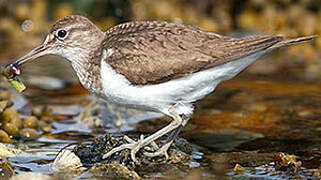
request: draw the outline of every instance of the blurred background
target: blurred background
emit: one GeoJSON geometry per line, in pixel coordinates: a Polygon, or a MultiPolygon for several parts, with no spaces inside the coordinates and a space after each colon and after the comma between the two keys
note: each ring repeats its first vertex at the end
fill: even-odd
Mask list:
{"type": "MultiPolygon", "coordinates": [[[[199,161],[200,172],[205,172],[205,177],[233,176],[240,177],[232,168],[240,164],[251,170],[245,176],[251,179],[255,177],[271,179],[308,179],[314,171],[313,176],[320,180],[321,174],[321,93],[321,0],[139,0],[0,0],[0,66],[7,64],[40,44],[55,21],[68,15],[75,14],[86,16],[104,31],[122,22],[137,20],[156,20],[187,24],[220,34],[238,37],[256,34],[280,34],[290,38],[313,35],[320,36],[314,41],[276,50],[262,57],[237,77],[218,86],[214,93],[196,104],[195,114],[180,136],[192,143],[204,154],[204,159],[199,161]],[[273,158],[275,152],[283,152],[297,155],[302,162],[306,175],[302,177],[303,170],[291,174],[291,167],[282,170],[290,172],[290,176],[275,176],[283,168],[273,167],[278,162],[273,158]]],[[[108,133],[147,134],[162,128],[169,120],[138,116],[139,113],[108,104],[92,102],[87,106],[92,99],[80,85],[69,63],[57,56],[45,56],[22,67],[22,80],[28,88],[22,95],[11,89],[4,79],[0,79],[0,141],[14,143],[15,147],[37,155],[32,158],[13,158],[8,161],[13,167],[10,172],[41,172],[50,173],[49,167],[59,150],[70,143],[108,133]]],[[[171,168],[174,177],[187,173],[191,169],[184,169],[178,165],[179,169],[171,168]]],[[[151,177],[162,177],[157,172],[164,168],[156,168],[150,171],[151,177]]],[[[0,161],[0,168],[7,161],[0,161]]],[[[301,162],[293,166],[300,168],[301,162]]],[[[292,165],[285,161],[286,167],[292,165]]],[[[0,156],[2,151],[0,146],[0,156]]]]}
{"type": "MultiPolygon", "coordinates": [[[[9,62],[41,43],[43,39],[53,23],[57,20],[65,16],[73,14],[78,14],[86,16],[90,19],[104,31],[115,25],[124,22],[134,20],[156,20],[187,24],[199,27],[206,30],[226,35],[241,36],[252,34],[281,34],[287,37],[295,37],[321,34],[321,4],[319,0],[233,0],[160,0],[156,1],[152,0],[80,0],[0,0],[0,62],[9,62]]],[[[269,58],[269,61],[260,61],[250,68],[248,72],[252,73],[269,75],[275,73],[291,74],[291,77],[308,80],[321,80],[321,67],[320,53],[321,55],[321,38],[317,38],[315,42],[283,49],[282,56],[276,56],[276,58],[269,58]]],[[[55,60],[36,63],[38,65],[25,70],[27,75],[30,72],[34,74],[57,74],[49,67],[66,67],[60,63],[55,63],[57,58],[50,58],[55,60]],[[36,67],[41,66],[40,70],[36,67]]],[[[76,82],[72,74],[66,80],[76,82]]],[[[71,70],[67,68],[68,74],[71,70]]]]}

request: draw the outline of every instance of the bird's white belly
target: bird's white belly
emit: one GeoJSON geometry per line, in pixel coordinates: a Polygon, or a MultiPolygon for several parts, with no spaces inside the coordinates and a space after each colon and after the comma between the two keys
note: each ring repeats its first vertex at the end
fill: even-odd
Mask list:
{"type": "MultiPolygon", "coordinates": [[[[104,95],[107,100],[117,103],[141,109],[159,111],[168,114],[168,107],[172,105],[181,104],[184,106],[178,106],[183,110],[178,109],[178,114],[181,111],[193,111],[189,107],[191,103],[202,98],[213,91],[218,84],[222,81],[227,80],[232,78],[252,63],[266,51],[263,51],[238,60],[226,63],[225,64],[192,74],[186,77],[176,79],[166,82],[152,85],[136,86],[132,85],[123,75],[116,73],[106,61],[102,59],[101,68],[101,74],[103,82],[104,95]]],[[[187,112],[181,112],[185,114],[187,112]]]]}

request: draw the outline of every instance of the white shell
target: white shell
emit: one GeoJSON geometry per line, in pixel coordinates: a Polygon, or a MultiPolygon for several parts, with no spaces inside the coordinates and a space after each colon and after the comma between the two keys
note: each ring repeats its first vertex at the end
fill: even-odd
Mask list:
{"type": "Polygon", "coordinates": [[[79,157],[74,154],[76,153],[74,153],[69,150],[67,150],[65,149],[57,155],[51,167],[51,168],[54,172],[65,171],[82,171],[85,169],[82,164],[79,157]]]}

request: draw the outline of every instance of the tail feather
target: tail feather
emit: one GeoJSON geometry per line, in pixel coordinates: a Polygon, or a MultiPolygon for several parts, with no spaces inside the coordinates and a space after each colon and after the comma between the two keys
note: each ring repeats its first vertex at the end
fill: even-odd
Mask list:
{"type": "Polygon", "coordinates": [[[271,48],[278,48],[294,44],[301,42],[312,40],[318,37],[317,35],[313,35],[311,36],[301,37],[293,39],[285,39],[273,45],[271,48]]]}

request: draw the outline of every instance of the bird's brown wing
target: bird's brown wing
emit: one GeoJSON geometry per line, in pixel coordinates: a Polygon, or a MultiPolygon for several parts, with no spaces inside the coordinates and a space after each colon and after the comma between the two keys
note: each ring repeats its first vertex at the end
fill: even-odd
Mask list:
{"type": "Polygon", "coordinates": [[[227,62],[235,60],[267,48],[283,40],[282,36],[254,36],[246,38],[233,38],[222,36],[195,28],[187,26],[162,22],[131,22],[115,26],[106,33],[106,39],[103,43],[103,48],[108,49],[113,49],[113,54],[106,59],[107,63],[117,72],[123,75],[133,84],[137,85],[154,84],[168,81],[168,80],[186,76],[192,73],[216,66],[227,62]]]}

